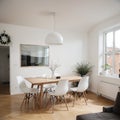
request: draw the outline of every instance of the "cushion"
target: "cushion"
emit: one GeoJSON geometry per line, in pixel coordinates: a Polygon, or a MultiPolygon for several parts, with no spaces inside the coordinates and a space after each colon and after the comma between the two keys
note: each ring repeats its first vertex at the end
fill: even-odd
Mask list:
{"type": "Polygon", "coordinates": [[[112,113],[107,113],[101,112],[99,113],[94,113],[82,115],[78,115],[76,118],[76,120],[120,120],[120,115],[119,115],[112,113]]]}
{"type": "Polygon", "coordinates": [[[116,99],[115,104],[113,108],[113,112],[117,114],[120,114],[120,92],[118,92],[116,99]]]}

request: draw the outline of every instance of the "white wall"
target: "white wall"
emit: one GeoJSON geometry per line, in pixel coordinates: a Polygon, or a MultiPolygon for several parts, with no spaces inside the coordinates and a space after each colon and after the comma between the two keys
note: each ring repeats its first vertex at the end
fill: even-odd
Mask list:
{"type": "MultiPolygon", "coordinates": [[[[10,45],[10,92],[11,94],[15,94],[19,93],[19,91],[16,78],[17,75],[22,75],[25,77],[35,76],[39,76],[46,73],[47,74],[51,74],[51,73],[48,67],[21,67],[20,64],[20,44],[26,44],[41,45],[45,45],[44,41],[45,37],[45,35],[50,31],[45,30],[41,30],[41,29],[14,25],[0,23],[0,32],[2,32],[4,30],[10,35],[12,43],[10,45]]],[[[51,60],[55,61],[61,65],[56,71],[62,75],[70,75],[74,74],[73,70],[76,63],[87,59],[87,37],[86,33],[82,33],[70,32],[61,31],[62,36],[63,34],[64,40],[64,44],[60,46],[50,46],[50,62],[51,60]]]]}
{"type": "Polygon", "coordinates": [[[98,67],[99,63],[98,65],[99,59],[98,61],[100,46],[99,48],[98,43],[102,43],[99,38],[99,36],[101,33],[102,32],[110,28],[114,27],[118,25],[120,25],[120,16],[116,16],[116,17],[109,19],[105,21],[104,21],[96,26],[92,29],[90,31],[88,37],[88,58],[89,60],[94,66],[90,82],[90,87],[91,91],[95,92],[96,93],[98,92],[99,88],[99,81],[102,80],[113,83],[117,84],[119,83],[120,85],[120,79],[111,78],[103,77],[98,76],[98,67]]]}

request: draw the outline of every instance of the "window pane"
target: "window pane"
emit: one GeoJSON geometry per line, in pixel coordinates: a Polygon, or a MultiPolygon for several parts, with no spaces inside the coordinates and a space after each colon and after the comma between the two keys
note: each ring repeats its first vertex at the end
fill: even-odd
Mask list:
{"type": "Polygon", "coordinates": [[[120,30],[116,30],[118,31],[115,31],[115,51],[120,51],[120,30]]]}
{"type": "Polygon", "coordinates": [[[106,34],[106,52],[114,51],[113,50],[113,32],[110,32],[106,34]]]}
{"type": "Polygon", "coordinates": [[[116,53],[115,56],[115,73],[118,74],[119,74],[120,64],[120,53],[116,53]]]}
{"type": "Polygon", "coordinates": [[[105,65],[106,64],[107,64],[111,66],[113,66],[113,55],[112,54],[110,55],[105,55],[106,61],[105,65]]]}

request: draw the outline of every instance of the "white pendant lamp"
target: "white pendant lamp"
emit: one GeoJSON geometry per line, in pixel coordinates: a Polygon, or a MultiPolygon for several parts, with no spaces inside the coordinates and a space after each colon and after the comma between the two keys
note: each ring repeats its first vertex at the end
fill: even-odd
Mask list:
{"type": "Polygon", "coordinates": [[[55,32],[55,12],[52,12],[51,14],[53,17],[53,32],[48,33],[45,39],[45,43],[51,45],[62,45],[63,43],[63,38],[61,34],[57,32],[55,32]]]}

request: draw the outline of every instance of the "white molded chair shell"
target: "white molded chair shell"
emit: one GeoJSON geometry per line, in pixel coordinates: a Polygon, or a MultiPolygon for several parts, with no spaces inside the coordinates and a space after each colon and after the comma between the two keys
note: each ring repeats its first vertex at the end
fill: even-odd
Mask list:
{"type": "Polygon", "coordinates": [[[49,92],[48,93],[50,94],[50,98],[53,98],[50,100],[53,100],[52,105],[53,103],[52,108],[52,112],[54,112],[54,108],[55,100],[53,99],[57,98],[54,96],[59,96],[61,99],[62,97],[62,99],[64,102],[66,106],[67,110],[68,110],[67,102],[66,101],[65,96],[67,93],[69,88],[68,87],[68,80],[60,80],[57,85],[55,89],[55,91],[49,92]]]}
{"type": "Polygon", "coordinates": [[[73,105],[74,107],[74,103],[77,96],[77,93],[81,93],[84,98],[86,105],[87,105],[86,91],[88,89],[89,83],[89,76],[85,76],[84,78],[83,76],[78,85],[78,87],[74,87],[70,89],[71,91],[75,92],[75,97],[74,98],[73,105]]]}
{"type": "Polygon", "coordinates": [[[87,90],[89,85],[89,76],[84,76],[86,77],[82,77],[82,78],[79,82],[78,87],[76,87],[70,88],[71,91],[78,92],[83,92],[87,90]]]}
{"type": "Polygon", "coordinates": [[[77,88],[77,92],[83,92],[88,89],[89,83],[89,76],[86,76],[82,77],[82,78],[79,83],[77,88]]]}
{"type": "Polygon", "coordinates": [[[68,91],[69,87],[68,89],[68,80],[60,80],[57,85],[55,89],[55,91],[51,92],[48,93],[51,95],[60,96],[65,95],[68,91]]]}
{"type": "Polygon", "coordinates": [[[73,86],[72,82],[69,82],[68,85],[68,92],[71,92],[71,88],[73,88],[73,86]]]}
{"type": "Polygon", "coordinates": [[[25,79],[21,76],[17,76],[17,79],[19,87],[21,91],[21,92],[26,93],[35,93],[39,92],[39,90],[35,88],[28,88],[26,84],[25,83],[25,79]]]}
{"type": "Polygon", "coordinates": [[[24,78],[21,76],[17,76],[17,80],[19,88],[20,88],[21,92],[25,92],[27,89],[27,87],[24,81],[24,78]]]}
{"type": "MultiPolygon", "coordinates": [[[[56,83],[52,83],[50,84],[44,84],[43,87],[43,91],[46,92],[49,90],[55,89],[56,85],[56,83]]],[[[51,76],[46,74],[43,74],[42,77],[47,79],[51,78],[51,76]]]]}

